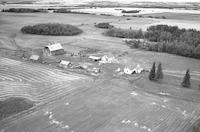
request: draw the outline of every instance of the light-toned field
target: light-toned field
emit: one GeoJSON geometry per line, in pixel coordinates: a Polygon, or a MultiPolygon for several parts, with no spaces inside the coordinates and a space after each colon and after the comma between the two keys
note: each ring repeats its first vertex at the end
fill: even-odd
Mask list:
{"type": "Polygon", "coordinates": [[[158,53],[133,49],[123,44],[121,39],[106,37],[101,34],[104,30],[95,28],[93,23],[106,22],[112,22],[115,26],[128,28],[131,26],[137,28],[142,28],[157,21],[153,19],[135,18],[128,20],[124,17],[104,16],[69,14],[29,14],[0,13],[0,48],[16,49],[18,46],[35,49],[41,48],[49,42],[55,41],[62,43],[66,51],[71,51],[82,50],[86,48],[98,49],[103,53],[120,54],[127,51],[129,53],[121,58],[120,61],[122,65],[134,65],[139,64],[143,67],[149,69],[153,61],[162,62],[164,71],[164,79],[162,83],[148,82],[148,72],[143,75],[137,80],[128,80],[121,78],[113,77],[113,72],[116,68],[115,64],[106,65],[103,74],[96,78],[60,70],[45,65],[19,61],[5,58],[7,54],[1,53],[0,64],[0,100],[12,96],[16,96],[25,97],[39,103],[35,107],[6,119],[0,121],[0,131],[9,132],[63,132],[67,131],[72,132],[187,132],[187,130],[200,116],[200,93],[197,88],[200,83],[200,60],[188,58],[162,53],[158,53]],[[84,30],[83,34],[71,37],[56,37],[50,36],[28,35],[22,34],[19,29],[23,26],[35,23],[56,22],[71,24],[75,25],[84,30]],[[187,68],[190,68],[191,74],[192,89],[184,89],[180,87],[183,76],[187,68]]]}

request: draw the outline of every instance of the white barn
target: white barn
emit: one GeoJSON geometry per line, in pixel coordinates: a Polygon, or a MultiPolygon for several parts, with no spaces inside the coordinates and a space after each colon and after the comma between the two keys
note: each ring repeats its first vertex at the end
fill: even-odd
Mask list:
{"type": "Polygon", "coordinates": [[[60,43],[56,43],[54,44],[48,45],[44,47],[43,52],[43,53],[45,56],[58,55],[66,53],[65,52],[61,44],[60,43]]]}

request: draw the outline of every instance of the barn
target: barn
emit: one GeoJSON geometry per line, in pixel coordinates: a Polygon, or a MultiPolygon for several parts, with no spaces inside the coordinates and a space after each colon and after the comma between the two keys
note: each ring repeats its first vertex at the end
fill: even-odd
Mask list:
{"type": "Polygon", "coordinates": [[[65,52],[61,44],[59,43],[53,43],[55,44],[48,45],[43,48],[43,53],[45,56],[58,55],[65,54],[65,52]]]}

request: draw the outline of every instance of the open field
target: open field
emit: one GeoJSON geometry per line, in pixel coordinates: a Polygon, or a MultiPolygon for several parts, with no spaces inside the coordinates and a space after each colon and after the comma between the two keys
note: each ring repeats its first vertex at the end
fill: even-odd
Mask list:
{"type": "MultiPolygon", "coordinates": [[[[198,89],[200,82],[200,60],[167,54],[131,49],[123,43],[121,39],[108,37],[102,35],[104,30],[94,27],[94,23],[109,22],[114,26],[126,28],[133,27],[133,29],[138,28],[144,28],[151,24],[158,22],[159,20],[142,18],[132,18],[128,21],[126,17],[103,16],[72,14],[48,14],[40,13],[36,14],[28,13],[23,14],[7,13],[0,13],[0,48],[1,50],[0,55],[5,57],[0,57],[0,100],[13,96],[24,97],[35,102],[37,105],[30,109],[0,121],[0,132],[75,132],[186,132],[200,117],[200,93],[198,89]],[[99,50],[93,54],[108,54],[120,55],[126,52],[126,54],[119,58],[120,65],[111,64],[102,65],[102,71],[98,77],[94,77],[75,73],[45,65],[22,61],[17,58],[13,59],[9,59],[10,55],[7,50],[17,50],[20,46],[21,48],[40,49],[49,42],[56,42],[61,42],[65,50],[72,52],[81,51],[89,48],[99,50]],[[76,25],[85,32],[77,36],[61,36],[57,37],[53,36],[25,35],[20,32],[21,27],[46,22],[57,22],[76,25]],[[149,82],[147,72],[141,75],[136,79],[127,79],[114,77],[114,72],[118,66],[129,66],[139,64],[146,69],[150,68],[153,61],[162,62],[164,73],[164,79],[162,83],[149,82]],[[190,68],[192,85],[190,89],[185,89],[180,86],[182,79],[187,68],[190,68]]],[[[197,20],[186,20],[194,24],[197,20]]],[[[175,22],[178,20],[170,20],[175,22]]],[[[90,62],[97,65],[95,62],[90,62]]]]}

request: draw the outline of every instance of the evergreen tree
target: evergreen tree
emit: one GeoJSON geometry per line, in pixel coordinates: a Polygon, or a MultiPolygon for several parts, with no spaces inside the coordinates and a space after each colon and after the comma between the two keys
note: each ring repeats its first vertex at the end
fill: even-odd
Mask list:
{"type": "Polygon", "coordinates": [[[150,81],[155,80],[156,75],[155,71],[156,71],[155,61],[152,66],[151,70],[149,74],[149,80],[152,80],[150,81]]]}
{"type": "Polygon", "coordinates": [[[186,72],[186,73],[183,79],[183,82],[180,84],[184,87],[185,87],[189,88],[191,84],[190,81],[190,72],[188,68],[186,72]]]}
{"type": "Polygon", "coordinates": [[[162,64],[160,63],[159,63],[156,74],[156,79],[158,80],[162,80],[163,78],[162,64]]]}

